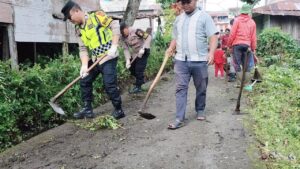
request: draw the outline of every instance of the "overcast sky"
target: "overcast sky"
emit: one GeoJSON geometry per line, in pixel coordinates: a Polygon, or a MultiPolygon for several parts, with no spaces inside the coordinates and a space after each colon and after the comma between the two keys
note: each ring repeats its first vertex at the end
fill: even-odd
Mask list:
{"type": "MultiPolygon", "coordinates": [[[[229,9],[227,8],[236,7],[241,7],[243,3],[239,0],[205,0],[207,1],[206,10],[209,11],[225,11],[229,9]]],[[[261,1],[258,5],[254,6],[256,7],[264,5],[265,1],[266,0],[261,0],[261,1]]]]}

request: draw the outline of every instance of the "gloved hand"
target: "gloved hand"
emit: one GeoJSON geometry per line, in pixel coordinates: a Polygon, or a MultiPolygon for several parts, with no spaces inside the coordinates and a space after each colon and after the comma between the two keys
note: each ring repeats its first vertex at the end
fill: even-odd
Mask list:
{"type": "Polygon", "coordinates": [[[130,60],[126,60],[126,68],[129,69],[131,67],[130,60]]]}
{"type": "Polygon", "coordinates": [[[82,79],[83,78],[87,76],[88,75],[87,71],[88,69],[88,65],[86,64],[82,64],[80,71],[80,75],[82,79]]]}
{"type": "Polygon", "coordinates": [[[115,45],[113,44],[109,50],[108,49],[107,56],[111,58],[115,58],[117,54],[116,55],[117,51],[117,45],[115,45]]]}
{"type": "Polygon", "coordinates": [[[145,52],[145,49],[143,48],[142,47],[139,51],[138,56],[139,58],[143,58],[142,57],[145,52]]]}

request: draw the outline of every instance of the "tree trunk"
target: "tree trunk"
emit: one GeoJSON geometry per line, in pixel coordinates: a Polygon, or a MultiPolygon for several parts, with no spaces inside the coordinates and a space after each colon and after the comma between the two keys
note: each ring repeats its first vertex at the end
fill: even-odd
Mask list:
{"type": "Polygon", "coordinates": [[[7,29],[8,29],[9,46],[10,55],[11,61],[11,65],[12,69],[16,69],[17,70],[19,69],[18,60],[17,45],[15,41],[14,32],[14,26],[10,24],[9,24],[7,29]]]}
{"type": "Polygon", "coordinates": [[[138,13],[141,0],[128,0],[128,2],[126,10],[124,15],[124,19],[125,23],[129,26],[132,26],[133,25],[135,20],[138,13]]]}

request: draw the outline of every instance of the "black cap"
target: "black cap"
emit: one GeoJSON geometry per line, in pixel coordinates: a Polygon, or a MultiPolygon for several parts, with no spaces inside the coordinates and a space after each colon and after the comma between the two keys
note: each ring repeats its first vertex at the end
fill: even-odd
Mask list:
{"type": "Polygon", "coordinates": [[[63,20],[66,21],[69,17],[70,14],[69,13],[72,8],[76,5],[78,5],[76,3],[70,0],[69,0],[62,9],[61,11],[64,15],[64,16],[63,20]]]}
{"type": "Polygon", "coordinates": [[[129,26],[127,25],[124,21],[120,23],[120,30],[122,31],[129,26]]]}
{"type": "Polygon", "coordinates": [[[178,0],[175,2],[181,2],[183,4],[187,4],[191,3],[191,0],[178,0]]]}

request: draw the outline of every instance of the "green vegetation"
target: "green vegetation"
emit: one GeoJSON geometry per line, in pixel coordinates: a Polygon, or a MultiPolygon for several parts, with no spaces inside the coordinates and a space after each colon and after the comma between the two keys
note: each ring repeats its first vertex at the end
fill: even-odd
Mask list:
{"type": "MultiPolygon", "coordinates": [[[[0,119],[0,149],[5,149],[46,129],[54,127],[63,123],[68,118],[70,118],[72,113],[79,109],[81,104],[79,83],[76,84],[59,99],[58,102],[63,109],[67,112],[67,117],[63,117],[53,112],[47,101],[79,75],[80,63],[79,58],[71,55],[69,56],[65,56],[58,59],[52,60],[47,64],[43,64],[43,69],[39,63],[30,68],[26,67],[19,71],[10,70],[9,63],[0,62],[0,119]]],[[[154,76],[158,70],[164,56],[164,48],[159,48],[162,50],[157,50],[159,47],[154,46],[148,61],[146,75],[148,79],[154,76]]],[[[129,72],[125,67],[124,56],[121,56],[117,65],[119,85],[121,89],[125,88],[130,80],[129,72]]],[[[94,83],[94,106],[99,106],[99,104],[106,102],[108,99],[104,91],[101,75],[94,83]]]]}
{"type": "Polygon", "coordinates": [[[265,29],[259,37],[258,52],[260,57],[262,57],[264,67],[260,70],[263,75],[263,82],[255,87],[255,91],[250,95],[251,107],[250,111],[254,132],[257,138],[261,152],[261,157],[266,164],[267,168],[275,169],[282,168],[300,168],[300,70],[297,64],[300,56],[299,47],[295,41],[288,35],[282,32],[277,28],[265,29]]]}
{"type": "MultiPolygon", "coordinates": [[[[81,104],[79,82],[70,89],[58,100],[58,104],[66,111],[67,116],[63,117],[54,112],[48,103],[50,99],[78,76],[80,67],[80,59],[76,56],[70,55],[68,56],[62,56],[52,59],[44,56],[39,58],[39,62],[35,65],[21,65],[21,71],[11,70],[8,62],[0,62],[0,148],[0,152],[11,146],[29,138],[39,133],[48,129],[64,123],[66,119],[71,118],[72,114],[79,109],[81,104]]],[[[155,38],[151,50],[145,74],[148,80],[155,76],[161,64],[164,57],[164,53],[170,36],[170,26],[164,30],[166,33],[160,32],[155,38]]],[[[119,88],[125,89],[132,80],[128,70],[125,67],[125,61],[123,52],[121,51],[117,67],[119,88]]],[[[88,129],[92,130],[104,127],[116,129],[115,128],[120,126],[107,115],[103,118],[97,119],[90,123],[81,125],[88,129]]],[[[109,100],[103,89],[102,78],[100,75],[94,84],[94,108],[109,100]]],[[[175,18],[173,12],[165,13],[165,17],[170,18],[168,21],[172,22],[175,18]]],[[[171,69],[171,61],[166,65],[166,70],[171,69]]]]}
{"type": "Polygon", "coordinates": [[[112,116],[107,115],[105,116],[101,116],[97,117],[91,121],[78,121],[80,120],[72,121],[76,124],[75,125],[87,130],[94,131],[101,129],[117,129],[121,127],[117,120],[112,117],[112,116]]]}

